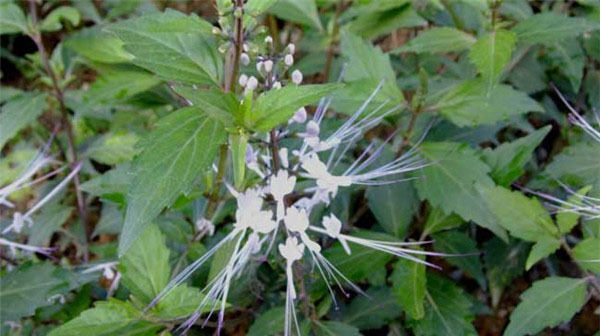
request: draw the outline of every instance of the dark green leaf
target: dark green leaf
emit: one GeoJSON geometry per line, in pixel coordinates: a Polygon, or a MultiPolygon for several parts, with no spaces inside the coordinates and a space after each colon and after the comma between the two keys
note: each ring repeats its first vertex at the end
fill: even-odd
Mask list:
{"type": "Polygon", "coordinates": [[[567,16],[551,12],[547,12],[534,15],[518,23],[512,30],[516,33],[520,44],[532,44],[539,43],[543,44],[552,43],[562,40],[575,37],[587,30],[593,28],[585,19],[581,18],[567,17],[567,16]]]}
{"type": "Polygon", "coordinates": [[[582,241],[576,245],[573,249],[573,256],[577,263],[586,269],[597,274],[600,274],[600,239],[598,238],[591,237],[582,241]]]}
{"type": "Polygon", "coordinates": [[[368,200],[369,207],[375,216],[378,222],[387,232],[396,237],[403,238],[405,235],[414,215],[415,211],[418,210],[419,204],[413,185],[409,182],[400,183],[369,187],[367,189],[366,196],[368,200]]]}
{"type": "Polygon", "coordinates": [[[423,318],[425,314],[424,305],[426,286],[426,282],[425,265],[406,259],[400,259],[395,265],[394,270],[390,278],[392,285],[392,291],[403,310],[413,319],[419,320],[423,318]]]}
{"type": "Polygon", "coordinates": [[[18,132],[36,119],[47,107],[46,98],[46,94],[42,93],[26,93],[10,100],[3,106],[0,115],[0,150],[5,145],[8,140],[15,136],[18,132]]]}
{"type": "Polygon", "coordinates": [[[454,213],[448,215],[438,208],[433,208],[429,214],[426,222],[422,232],[422,237],[425,237],[429,235],[437,232],[454,228],[458,227],[464,223],[464,220],[459,216],[454,213]]]}
{"type": "Polygon", "coordinates": [[[284,328],[285,308],[283,307],[276,307],[270,309],[263,313],[259,315],[251,326],[248,332],[247,336],[271,336],[283,332],[284,328]]]}
{"type": "Polygon", "coordinates": [[[319,332],[319,335],[328,336],[337,336],[341,335],[348,336],[362,336],[358,329],[350,325],[341,322],[335,321],[317,321],[318,328],[319,332]]]}
{"type": "Polygon", "coordinates": [[[460,231],[453,230],[439,233],[433,235],[434,240],[434,247],[436,251],[449,254],[470,254],[475,253],[478,255],[468,256],[458,256],[445,258],[446,261],[451,264],[460,268],[471,276],[477,281],[481,288],[485,290],[487,288],[485,278],[483,271],[483,266],[480,259],[476,242],[466,234],[460,231]]]}
{"type": "Polygon", "coordinates": [[[394,296],[388,287],[370,287],[365,293],[369,296],[358,295],[354,298],[343,312],[343,322],[353,325],[361,330],[368,329],[376,329],[385,326],[392,321],[401,315],[401,309],[398,305],[394,296]]]}
{"type": "Polygon", "coordinates": [[[57,31],[62,29],[62,25],[61,21],[68,21],[71,25],[76,26],[80,23],[80,14],[78,10],[72,7],[68,6],[62,6],[52,10],[44,19],[41,23],[40,28],[43,31],[57,31]]]}
{"type": "Polygon", "coordinates": [[[530,245],[523,241],[511,240],[508,244],[497,238],[493,238],[484,244],[484,258],[486,269],[486,274],[488,281],[493,306],[497,307],[504,288],[511,284],[513,280],[523,272],[530,245]]]}
{"type": "Polygon", "coordinates": [[[438,53],[455,52],[467,49],[476,42],[476,39],[470,35],[455,28],[447,27],[435,27],[421,33],[415,38],[411,39],[408,43],[398,48],[393,50],[393,52],[402,53],[406,52],[425,53],[429,53],[433,54],[438,53]]]}
{"type": "Polygon", "coordinates": [[[29,31],[27,19],[26,19],[25,15],[19,6],[11,2],[5,2],[0,4],[0,34],[21,33],[26,33],[29,31]]]}

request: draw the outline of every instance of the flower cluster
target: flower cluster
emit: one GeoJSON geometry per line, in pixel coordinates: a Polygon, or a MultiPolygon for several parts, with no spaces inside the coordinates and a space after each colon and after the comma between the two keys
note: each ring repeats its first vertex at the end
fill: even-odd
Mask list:
{"type": "MultiPolygon", "coordinates": [[[[435,267],[417,255],[441,255],[436,253],[409,248],[426,242],[398,242],[366,239],[346,234],[342,223],[335,213],[329,212],[316,224],[311,224],[308,216],[317,204],[329,205],[340,189],[354,185],[378,185],[394,183],[405,180],[405,173],[421,169],[429,164],[419,156],[417,148],[412,148],[403,155],[382,164],[382,154],[387,141],[382,143],[372,142],[353,160],[349,154],[367,130],[371,129],[397,108],[383,110],[387,102],[368,110],[374,97],[380,89],[381,84],[366,102],[335,131],[329,135],[323,135],[320,128],[331,101],[331,97],[322,99],[310,121],[304,107],[297,111],[288,124],[296,124],[305,131],[296,133],[302,144],[295,148],[282,147],[276,152],[270,152],[265,148],[247,147],[246,166],[265,182],[241,192],[228,185],[228,189],[238,203],[232,230],[205,254],[178,274],[152,302],[150,308],[185,280],[226,243],[234,244],[233,252],[225,267],[203,288],[204,299],[195,312],[180,328],[185,331],[192,326],[204,311],[210,311],[207,318],[219,307],[218,330],[222,328],[226,303],[232,280],[241,275],[249,261],[266,259],[252,256],[262,253],[269,254],[276,242],[281,241],[276,249],[285,261],[285,273],[287,278],[285,328],[285,335],[290,335],[294,329],[298,330],[295,308],[296,291],[293,272],[294,264],[307,257],[324,279],[335,303],[335,295],[331,284],[336,284],[345,294],[343,286],[347,285],[356,291],[361,292],[360,288],[352,283],[322,254],[320,242],[325,239],[334,239],[340,242],[347,254],[353,253],[350,244],[356,244],[435,267]]],[[[293,132],[280,130],[271,136],[282,137],[293,132]]]]}

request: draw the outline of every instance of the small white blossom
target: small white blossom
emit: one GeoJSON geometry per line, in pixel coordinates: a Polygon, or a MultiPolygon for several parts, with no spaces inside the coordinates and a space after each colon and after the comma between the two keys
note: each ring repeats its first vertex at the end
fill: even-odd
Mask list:
{"type": "Polygon", "coordinates": [[[263,73],[264,66],[264,62],[262,61],[260,61],[256,63],[256,68],[259,73],[263,73]]]}
{"type": "Polygon", "coordinates": [[[249,65],[250,61],[249,55],[246,53],[241,53],[240,58],[240,62],[245,66],[249,65]]]}
{"type": "Polygon", "coordinates": [[[272,44],[273,42],[273,38],[270,36],[266,36],[264,41],[265,41],[266,44],[272,44]]]}
{"type": "Polygon", "coordinates": [[[268,60],[264,62],[264,68],[267,73],[270,73],[272,70],[274,65],[272,60],[268,60]]]}
{"type": "Polygon", "coordinates": [[[279,244],[278,248],[280,253],[287,261],[292,262],[296,261],[301,259],[304,253],[304,248],[305,248],[304,244],[298,242],[297,238],[293,237],[287,237],[285,244],[279,244]]]}
{"type": "Polygon", "coordinates": [[[294,59],[292,55],[291,54],[287,54],[284,58],[284,63],[288,66],[292,66],[294,63],[294,59]]]}
{"type": "Polygon", "coordinates": [[[293,117],[290,119],[290,123],[293,122],[299,123],[303,123],[306,121],[307,117],[307,112],[305,108],[303,107],[301,107],[295,112],[293,117]]]}
{"type": "Polygon", "coordinates": [[[294,70],[292,73],[292,82],[297,85],[301,84],[303,79],[303,75],[302,74],[299,70],[294,70]]]}
{"type": "Polygon", "coordinates": [[[256,89],[258,85],[258,81],[256,77],[252,76],[248,79],[246,86],[246,90],[251,91],[255,90],[256,89]]]}
{"type": "Polygon", "coordinates": [[[239,78],[238,82],[241,87],[245,87],[248,81],[248,76],[245,74],[241,74],[239,78]]]}
{"type": "Polygon", "coordinates": [[[333,213],[328,216],[323,216],[322,224],[325,229],[327,233],[331,238],[338,239],[346,252],[349,256],[352,253],[345,239],[342,238],[340,234],[341,234],[342,223],[333,213]]]}
{"type": "Polygon", "coordinates": [[[282,87],[281,83],[279,81],[275,81],[272,86],[275,89],[281,89],[282,87]]]}
{"type": "Polygon", "coordinates": [[[288,50],[289,54],[294,54],[295,52],[295,45],[293,43],[289,43],[287,47],[287,52],[288,50]]]}
{"type": "Polygon", "coordinates": [[[276,175],[271,176],[269,180],[269,188],[270,192],[277,203],[277,219],[279,220],[283,218],[284,214],[284,200],[285,196],[293,191],[295,186],[296,180],[295,176],[290,176],[286,170],[279,170],[276,175]]]}
{"type": "Polygon", "coordinates": [[[278,152],[281,164],[282,167],[287,169],[289,166],[288,153],[288,149],[285,147],[281,147],[283,148],[280,148],[279,152],[278,152]]]}

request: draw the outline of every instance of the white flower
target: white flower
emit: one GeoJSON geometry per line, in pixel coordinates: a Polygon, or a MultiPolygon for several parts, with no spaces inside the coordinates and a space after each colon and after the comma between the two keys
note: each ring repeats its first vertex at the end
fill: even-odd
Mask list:
{"type": "Polygon", "coordinates": [[[200,218],[195,221],[195,225],[196,231],[198,235],[203,236],[207,233],[211,237],[214,233],[215,227],[211,221],[203,217],[200,218]]]}
{"type": "Polygon", "coordinates": [[[265,41],[266,44],[272,44],[273,42],[273,38],[270,36],[266,36],[264,41],[265,41]]]}
{"type": "Polygon", "coordinates": [[[289,54],[294,54],[295,52],[295,45],[293,43],[289,43],[287,47],[287,52],[288,50],[289,54]]]}
{"type": "Polygon", "coordinates": [[[300,209],[293,207],[288,208],[285,215],[284,220],[287,229],[291,231],[300,233],[306,231],[309,225],[309,221],[308,216],[305,209],[300,209]]]}
{"type": "Polygon", "coordinates": [[[307,113],[305,108],[303,107],[302,107],[297,110],[296,111],[292,117],[292,118],[289,119],[288,124],[295,123],[293,122],[299,123],[303,123],[306,121],[307,117],[307,113]]]}
{"type": "Polygon", "coordinates": [[[246,86],[246,90],[251,91],[255,90],[258,85],[258,81],[256,77],[252,76],[248,79],[246,86]]]}
{"type": "Polygon", "coordinates": [[[341,237],[341,233],[342,223],[333,213],[328,216],[323,216],[322,224],[326,231],[328,235],[332,238],[339,240],[346,253],[350,255],[351,251],[346,241],[341,237]]]}
{"type": "Polygon", "coordinates": [[[303,77],[302,73],[298,70],[294,70],[292,73],[292,82],[297,85],[301,84],[303,77]]]}
{"type": "Polygon", "coordinates": [[[287,261],[292,262],[296,261],[301,259],[304,253],[304,248],[305,248],[304,244],[298,242],[297,238],[293,237],[287,237],[285,244],[279,244],[278,248],[280,253],[287,261]]]}
{"type": "Polygon", "coordinates": [[[292,55],[291,54],[287,54],[284,58],[284,63],[288,66],[292,66],[294,63],[294,59],[292,55]]]}
{"type": "Polygon", "coordinates": [[[264,68],[267,73],[270,73],[272,71],[273,67],[273,62],[272,60],[268,60],[264,62],[264,68]]]}
{"type": "Polygon", "coordinates": [[[246,53],[241,53],[240,58],[240,62],[245,66],[249,65],[250,61],[249,55],[246,53]]]}
{"type": "Polygon", "coordinates": [[[275,89],[281,89],[282,86],[280,82],[279,81],[275,81],[272,86],[275,89]]]}
{"type": "MultiPolygon", "coordinates": [[[[312,120],[307,123],[305,132],[304,133],[300,133],[299,136],[305,138],[318,138],[320,132],[320,128],[318,124],[313,120],[312,120]]],[[[305,114],[305,109],[304,112],[305,114]]]]}
{"type": "Polygon", "coordinates": [[[283,148],[280,148],[279,152],[278,152],[281,164],[282,167],[287,169],[289,167],[288,154],[288,149],[285,147],[281,147],[283,148]]]}
{"type": "Polygon", "coordinates": [[[264,62],[262,61],[260,61],[256,63],[256,68],[259,73],[262,73],[264,68],[264,62]]]}
{"type": "Polygon", "coordinates": [[[306,172],[305,176],[316,180],[317,186],[333,196],[334,198],[337,193],[338,187],[342,186],[346,187],[352,185],[352,179],[346,176],[334,176],[328,172],[327,167],[318,157],[316,154],[311,154],[302,163],[302,167],[306,172]]]}
{"type": "Polygon", "coordinates": [[[265,174],[261,171],[258,165],[258,150],[256,151],[255,152],[249,144],[246,149],[245,159],[246,165],[249,169],[255,172],[260,178],[264,178],[265,174]]]}
{"type": "Polygon", "coordinates": [[[239,78],[238,82],[241,87],[245,87],[248,81],[248,76],[245,74],[241,74],[239,78]]]}
{"type": "Polygon", "coordinates": [[[293,191],[296,181],[296,176],[289,176],[289,173],[285,170],[279,170],[276,175],[271,176],[269,180],[269,188],[270,192],[273,196],[276,201],[283,201],[285,196],[293,191]]]}
{"type": "Polygon", "coordinates": [[[243,51],[247,53],[249,50],[249,46],[245,43],[243,43],[242,48],[243,51]]]}

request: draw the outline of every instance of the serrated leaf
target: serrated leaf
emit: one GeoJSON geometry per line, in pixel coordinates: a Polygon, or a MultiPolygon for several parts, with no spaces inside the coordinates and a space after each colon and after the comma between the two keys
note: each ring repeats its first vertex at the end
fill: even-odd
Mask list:
{"type": "Polygon", "coordinates": [[[408,1],[392,0],[394,1],[375,1],[370,3],[355,11],[353,20],[348,25],[350,31],[364,38],[371,39],[391,32],[397,29],[410,27],[427,26],[427,21],[420,16],[412,7],[408,1]]]}
{"type": "Polygon", "coordinates": [[[146,15],[116,23],[105,29],[116,34],[124,43],[124,49],[135,57],[131,62],[143,68],[147,69],[168,80],[174,80],[190,84],[219,85],[223,66],[221,56],[216,49],[211,32],[212,26],[194,14],[189,16],[175,10],[168,10],[163,13],[146,15]]]}
{"type": "Polygon", "coordinates": [[[337,336],[341,335],[348,336],[363,336],[358,329],[350,325],[341,322],[335,321],[318,321],[316,322],[319,331],[319,335],[328,336],[337,336]]]}
{"type": "Polygon", "coordinates": [[[123,163],[99,176],[93,178],[85,182],[81,185],[81,189],[87,193],[97,196],[108,195],[110,194],[115,195],[117,194],[124,195],[131,182],[131,177],[129,174],[131,167],[130,163],[123,163]]]}
{"type": "Polygon", "coordinates": [[[474,63],[487,84],[488,89],[491,89],[498,79],[505,64],[509,61],[516,42],[516,35],[512,32],[500,29],[491,32],[478,39],[476,43],[471,48],[469,55],[470,60],[474,63]]]}
{"type": "Polygon", "coordinates": [[[495,237],[484,244],[484,260],[486,268],[486,274],[489,286],[489,290],[491,295],[493,307],[497,307],[504,288],[512,283],[512,281],[524,271],[525,262],[529,251],[529,244],[520,240],[512,239],[508,244],[495,237]]]}
{"type": "Polygon", "coordinates": [[[524,173],[524,166],[529,162],[534,151],[553,127],[549,125],[534,132],[526,136],[510,142],[506,142],[493,149],[486,148],[482,153],[482,158],[492,169],[490,175],[495,181],[499,185],[507,187],[524,173]]]}
{"type": "Polygon", "coordinates": [[[575,37],[587,30],[594,27],[582,18],[571,17],[551,12],[546,12],[534,15],[518,23],[512,30],[516,33],[520,44],[527,45],[538,43],[542,44],[553,43],[562,40],[575,37]]]}
{"type": "Polygon", "coordinates": [[[43,31],[57,31],[62,29],[62,25],[61,20],[70,22],[72,26],[77,26],[80,21],[80,15],[79,11],[75,8],[68,6],[61,6],[51,11],[43,20],[40,25],[40,29],[43,31]]]}
{"type": "Polygon", "coordinates": [[[355,326],[361,330],[368,329],[377,329],[383,327],[401,315],[401,307],[397,304],[396,299],[388,287],[370,287],[366,292],[367,296],[359,295],[354,298],[343,312],[342,317],[343,322],[355,326]]]}
{"type": "Polygon", "coordinates": [[[121,281],[131,292],[135,296],[144,303],[150,303],[168,283],[170,274],[169,257],[169,251],[166,245],[164,237],[158,228],[154,223],[147,226],[137,239],[120,259],[118,266],[119,271],[122,275],[121,281]]]}
{"type": "Polygon", "coordinates": [[[424,305],[426,286],[426,282],[425,265],[406,259],[401,259],[394,265],[394,270],[390,278],[393,293],[403,310],[413,319],[419,320],[423,318],[425,314],[424,305]]]}
{"type": "Polygon", "coordinates": [[[68,37],[65,42],[65,46],[74,50],[85,57],[95,62],[108,63],[120,63],[127,62],[133,59],[133,55],[126,52],[123,48],[123,42],[117,37],[112,34],[103,31],[98,27],[91,27],[82,29],[68,37]]]}
{"type": "Polygon", "coordinates": [[[585,269],[600,275],[600,238],[591,237],[582,241],[576,245],[573,249],[573,257],[578,264],[585,269]]]}
{"type": "Polygon", "coordinates": [[[526,261],[525,269],[528,270],[536,263],[540,260],[548,256],[555,251],[560,247],[560,240],[556,238],[541,238],[534,244],[530,252],[526,261]]]}
{"type": "Polygon", "coordinates": [[[307,25],[317,29],[320,31],[323,29],[316,6],[315,0],[279,0],[269,7],[268,12],[288,21],[307,25]]]}
{"type": "Polygon", "coordinates": [[[63,276],[60,270],[49,262],[43,262],[34,264],[29,263],[20,266],[16,269],[0,278],[0,313],[2,324],[6,321],[17,321],[22,317],[34,315],[37,308],[48,306],[54,304],[53,300],[49,300],[53,295],[60,294],[65,294],[69,287],[68,277],[63,276]]]}
{"type": "Polygon", "coordinates": [[[477,254],[470,256],[458,256],[445,258],[446,261],[452,265],[456,266],[467,273],[474,278],[482,289],[486,290],[487,286],[484,273],[483,272],[483,266],[480,259],[476,242],[466,234],[460,231],[453,230],[439,233],[433,235],[434,241],[434,250],[444,253],[457,255],[466,254],[477,254]]]}
{"type": "Polygon", "coordinates": [[[574,314],[580,310],[586,300],[586,294],[587,280],[583,279],[576,279],[561,277],[551,277],[534,282],[532,286],[521,295],[521,301],[510,315],[510,322],[502,336],[517,336],[537,333],[546,327],[553,327],[563,322],[570,320],[574,314]]]}
{"type": "Polygon", "coordinates": [[[115,133],[110,133],[102,136],[91,144],[87,151],[87,155],[94,160],[107,165],[113,165],[124,162],[131,161],[138,152],[138,150],[135,146],[139,139],[139,138],[135,133],[129,132],[119,132],[115,133]]]}
{"type": "Polygon", "coordinates": [[[563,41],[552,44],[548,49],[548,58],[551,62],[568,80],[574,92],[578,92],[582,81],[586,61],[586,57],[580,43],[577,39],[568,39],[563,41]]]}
{"type": "Polygon", "coordinates": [[[592,186],[587,186],[582,188],[572,195],[568,197],[567,202],[568,205],[563,205],[560,212],[556,216],[556,222],[558,226],[560,233],[569,233],[573,227],[577,224],[580,216],[577,211],[572,211],[573,208],[581,207],[583,202],[582,197],[586,195],[592,188],[592,186]]]}
{"type": "Polygon", "coordinates": [[[478,183],[492,187],[494,183],[487,174],[491,170],[476,155],[474,151],[466,146],[448,142],[429,142],[422,145],[422,155],[430,161],[436,163],[423,169],[424,179],[415,180],[414,184],[421,199],[426,199],[434,206],[439,208],[446,213],[454,212],[466,220],[470,220],[490,230],[503,239],[507,241],[507,234],[498,223],[496,218],[482,198],[480,193],[474,186],[478,183]]]}
{"type": "Polygon", "coordinates": [[[556,239],[558,235],[558,230],[554,224],[548,212],[539,202],[536,198],[529,198],[519,192],[500,187],[478,185],[477,188],[487,203],[489,207],[498,219],[498,224],[508,230],[512,236],[528,241],[536,242],[542,239],[556,239]]]}
{"type": "Polygon", "coordinates": [[[122,255],[131,245],[147,224],[159,214],[162,209],[172,204],[180,194],[188,192],[196,179],[210,166],[217,153],[218,146],[225,141],[225,132],[222,125],[208,117],[199,107],[191,107],[178,110],[163,118],[157,123],[155,128],[142,142],[142,152],[134,161],[132,169],[133,179],[127,195],[127,208],[124,227],[119,241],[119,254],[122,255]]]}
{"type": "Polygon", "coordinates": [[[271,336],[283,332],[284,328],[285,308],[283,307],[274,307],[259,315],[250,327],[247,336],[271,336]]]}
{"type": "Polygon", "coordinates": [[[559,155],[557,155],[554,159],[545,169],[544,174],[553,179],[560,179],[561,181],[570,185],[600,185],[600,174],[597,173],[600,171],[600,143],[592,143],[580,142],[565,148],[559,155]]]}
{"type": "Polygon", "coordinates": [[[464,223],[464,220],[459,216],[454,213],[451,213],[448,215],[438,208],[433,208],[429,214],[426,222],[422,232],[422,237],[426,237],[427,235],[446,230],[458,227],[464,223]]]}
{"type": "Polygon", "coordinates": [[[368,187],[365,195],[368,201],[369,207],[375,216],[378,222],[387,232],[396,237],[403,238],[419,205],[418,199],[412,183],[408,182],[391,184],[380,186],[372,186],[368,187]]]}
{"type": "Polygon", "coordinates": [[[81,335],[96,336],[110,336],[114,335],[131,336],[148,336],[155,335],[157,331],[163,328],[161,325],[139,319],[141,312],[134,308],[131,303],[109,298],[109,301],[97,301],[94,308],[88,309],[72,320],[50,332],[48,336],[77,336],[81,335]]]}
{"type": "Polygon", "coordinates": [[[453,336],[472,336],[476,335],[475,329],[471,323],[473,319],[473,315],[471,311],[471,301],[461,288],[457,286],[451,281],[434,274],[428,274],[427,279],[427,288],[425,304],[425,315],[423,319],[419,320],[408,320],[406,325],[410,326],[416,336],[436,336],[440,335],[453,336]]]}
{"type": "Polygon", "coordinates": [[[453,88],[445,95],[441,99],[435,106],[440,112],[445,117],[458,126],[468,126],[472,127],[480,125],[491,125],[501,121],[507,121],[511,116],[531,112],[544,112],[543,108],[526,94],[522,92],[514,90],[511,86],[501,84],[495,85],[490,91],[485,81],[481,79],[470,80],[464,81],[453,88]]]}
{"type": "Polygon", "coordinates": [[[10,100],[3,106],[0,115],[0,149],[2,149],[8,140],[15,136],[18,132],[32,122],[47,108],[46,95],[45,93],[26,93],[10,100]]]}
{"type": "MultiPolygon", "coordinates": [[[[165,319],[169,320],[188,317],[197,312],[198,307],[205,297],[198,288],[192,287],[183,284],[174,288],[165,295],[152,310],[152,315],[161,319],[165,319]]],[[[208,301],[201,312],[208,312],[212,307],[213,301],[208,301]]]]}
{"type": "Polygon", "coordinates": [[[393,50],[392,53],[403,53],[407,52],[422,53],[432,53],[430,54],[453,52],[461,51],[470,48],[477,40],[472,36],[455,28],[447,27],[435,27],[421,33],[415,38],[411,39],[409,42],[402,46],[393,50]]]}
{"type": "Polygon", "coordinates": [[[342,86],[339,84],[323,84],[319,85],[301,85],[303,86],[289,85],[277,90],[271,90],[262,94],[257,97],[253,106],[250,118],[247,126],[256,131],[265,132],[282,123],[290,119],[296,110],[307,105],[315,103],[320,99],[342,86]]]}
{"type": "Polygon", "coordinates": [[[24,13],[19,6],[11,2],[5,2],[0,5],[0,34],[23,33],[23,34],[27,33],[29,29],[27,20],[24,13]]]}
{"type": "Polygon", "coordinates": [[[236,111],[239,110],[239,101],[233,93],[225,93],[221,90],[216,88],[209,90],[202,90],[181,86],[179,87],[173,87],[175,92],[191,102],[193,106],[201,106],[206,113],[214,119],[219,121],[226,127],[234,126],[234,118],[236,115],[236,111]]]}

